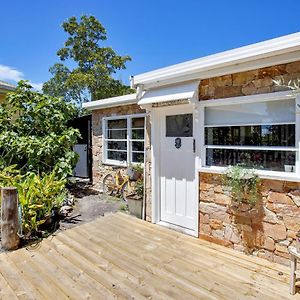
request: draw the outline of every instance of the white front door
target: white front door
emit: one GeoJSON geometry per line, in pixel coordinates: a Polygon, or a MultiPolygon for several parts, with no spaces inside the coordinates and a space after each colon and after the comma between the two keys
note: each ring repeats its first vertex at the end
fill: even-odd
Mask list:
{"type": "Polygon", "coordinates": [[[196,181],[195,174],[195,153],[194,128],[193,111],[191,106],[183,106],[180,105],[161,109],[160,116],[161,123],[160,138],[160,167],[159,171],[160,175],[160,217],[161,221],[190,230],[195,230],[197,222],[196,218],[197,214],[196,181]]]}

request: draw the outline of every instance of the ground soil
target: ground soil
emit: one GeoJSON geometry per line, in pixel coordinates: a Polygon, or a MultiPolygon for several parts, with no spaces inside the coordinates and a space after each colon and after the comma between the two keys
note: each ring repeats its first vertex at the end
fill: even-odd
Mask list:
{"type": "Polygon", "coordinates": [[[73,210],[65,219],[60,222],[60,230],[68,229],[86,222],[89,222],[108,213],[113,213],[122,210],[126,210],[125,202],[121,200],[117,197],[112,197],[104,195],[97,191],[92,189],[89,185],[76,183],[76,186],[72,186],[70,189],[71,194],[75,197],[75,205],[73,206],[73,210]]]}

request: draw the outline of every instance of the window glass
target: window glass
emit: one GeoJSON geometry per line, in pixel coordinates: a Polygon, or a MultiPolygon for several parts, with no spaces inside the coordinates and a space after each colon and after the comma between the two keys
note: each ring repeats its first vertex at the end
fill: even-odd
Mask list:
{"type": "Polygon", "coordinates": [[[295,124],[290,124],[288,125],[269,125],[247,126],[209,127],[205,129],[205,141],[207,145],[231,145],[254,146],[295,146],[295,124]]]}
{"type": "Polygon", "coordinates": [[[169,137],[189,137],[193,136],[193,115],[191,114],[180,114],[182,115],[178,115],[166,116],[166,136],[169,137]]]}
{"type": "Polygon", "coordinates": [[[288,99],[283,101],[269,101],[257,103],[250,103],[230,105],[225,105],[214,107],[205,107],[205,125],[251,125],[274,124],[291,123],[295,122],[295,99],[288,99]]]}
{"type": "Polygon", "coordinates": [[[137,142],[133,141],[132,144],[132,151],[142,151],[143,153],[144,149],[144,142],[137,142]]]}
{"type": "Polygon", "coordinates": [[[110,150],[110,149],[113,150],[127,150],[127,141],[108,141],[107,144],[107,149],[110,150]]]}
{"type": "Polygon", "coordinates": [[[131,139],[136,140],[143,140],[144,138],[144,117],[140,118],[132,118],[132,130],[131,139]]]}
{"type": "Polygon", "coordinates": [[[207,149],[206,156],[206,164],[209,166],[227,166],[232,165],[241,164],[247,167],[258,169],[265,169],[274,171],[278,171],[295,172],[295,152],[289,151],[278,151],[256,150],[249,150],[227,149],[207,149]]]}
{"type": "Polygon", "coordinates": [[[107,121],[106,138],[109,139],[126,139],[127,137],[127,119],[120,119],[116,120],[109,120],[107,121]]]}
{"type": "Polygon", "coordinates": [[[110,150],[108,151],[107,152],[107,158],[111,160],[123,161],[127,161],[127,152],[115,151],[110,150]]]}
{"type": "Polygon", "coordinates": [[[144,163],[144,153],[139,153],[133,152],[132,155],[132,162],[137,163],[144,163]]]}

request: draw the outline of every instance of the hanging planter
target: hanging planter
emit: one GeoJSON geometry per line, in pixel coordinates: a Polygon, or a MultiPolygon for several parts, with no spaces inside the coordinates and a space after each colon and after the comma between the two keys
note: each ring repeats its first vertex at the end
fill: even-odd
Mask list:
{"type": "Polygon", "coordinates": [[[242,166],[237,165],[228,167],[225,173],[225,184],[231,188],[232,208],[242,212],[247,212],[245,211],[253,210],[256,204],[261,197],[259,189],[260,185],[260,178],[256,175],[254,170],[242,167],[242,166]]]}

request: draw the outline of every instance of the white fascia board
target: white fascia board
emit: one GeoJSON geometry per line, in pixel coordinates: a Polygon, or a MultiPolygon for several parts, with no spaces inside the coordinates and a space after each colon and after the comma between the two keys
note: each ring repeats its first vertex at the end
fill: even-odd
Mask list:
{"type": "Polygon", "coordinates": [[[131,94],[127,95],[109,98],[94,101],[83,103],[82,107],[87,110],[94,110],[107,108],[125,105],[135,104],[137,103],[136,94],[131,94]]]}
{"type": "Polygon", "coordinates": [[[191,82],[169,86],[165,86],[161,88],[153,89],[145,92],[144,94],[138,103],[140,105],[145,105],[155,103],[159,103],[168,101],[185,100],[185,99],[190,100],[194,99],[197,96],[198,92],[199,81],[195,81],[191,82]]]}
{"type": "MultiPolygon", "coordinates": [[[[215,54],[171,66],[134,76],[134,85],[136,86],[140,84],[148,85],[156,83],[157,85],[161,82],[177,78],[180,82],[182,77],[197,73],[198,79],[200,74],[203,72],[211,71],[211,76],[214,76],[212,70],[229,67],[232,67],[238,64],[248,63],[252,61],[257,61],[276,56],[280,59],[280,55],[296,52],[299,54],[300,48],[300,32],[298,32],[293,34],[254,44],[215,54]]],[[[285,61],[292,61],[297,60],[297,56],[289,59],[285,57],[285,61]]],[[[273,60],[268,62],[270,66],[273,60]]],[[[187,76],[183,79],[187,80],[187,76]]]]}

